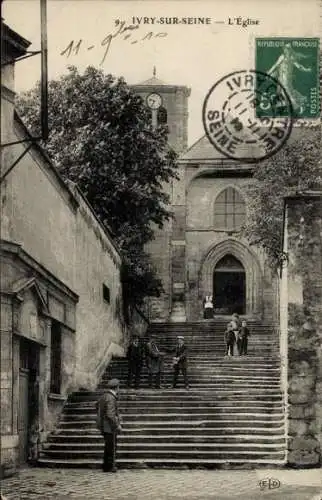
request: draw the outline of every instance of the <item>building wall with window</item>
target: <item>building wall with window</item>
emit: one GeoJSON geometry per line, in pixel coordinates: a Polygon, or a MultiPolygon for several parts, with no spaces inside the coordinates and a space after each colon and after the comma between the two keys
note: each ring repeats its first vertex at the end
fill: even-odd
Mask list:
{"type": "Polygon", "coordinates": [[[120,277],[121,260],[118,252],[107,233],[102,227],[88,204],[76,187],[69,184],[79,205],[76,216],[76,252],[75,259],[76,281],[75,288],[79,296],[79,300],[76,311],[76,328],[77,332],[76,353],[76,366],[75,377],[77,386],[89,389],[95,389],[104,370],[111,359],[112,355],[123,354],[125,327],[123,322],[122,305],[122,293],[120,277]]]}
{"type": "MultiPolygon", "coordinates": [[[[53,429],[69,393],[80,388],[95,388],[101,373],[114,353],[123,354],[124,331],[120,277],[121,259],[109,233],[100,223],[88,203],[75,186],[64,182],[42,149],[35,143],[27,150],[31,135],[14,111],[14,62],[3,67],[4,74],[1,90],[1,143],[24,141],[4,148],[1,165],[1,175],[6,175],[1,185],[1,375],[1,475],[9,474],[28,459],[28,442],[32,427],[37,424],[41,440],[53,429]],[[14,162],[24,151],[20,161],[10,170],[14,162]]],[[[5,58],[11,61],[25,54],[27,42],[6,26],[2,25],[2,36],[4,40],[5,58]]]]}

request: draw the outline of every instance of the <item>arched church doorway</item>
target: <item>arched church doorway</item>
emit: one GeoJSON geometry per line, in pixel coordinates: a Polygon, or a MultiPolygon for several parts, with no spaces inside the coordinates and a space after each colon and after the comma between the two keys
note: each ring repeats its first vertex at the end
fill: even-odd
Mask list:
{"type": "Polygon", "coordinates": [[[230,254],[227,254],[221,258],[215,267],[213,275],[213,290],[215,313],[220,314],[231,314],[236,311],[239,314],[246,314],[246,273],[243,265],[237,258],[230,254]]]}

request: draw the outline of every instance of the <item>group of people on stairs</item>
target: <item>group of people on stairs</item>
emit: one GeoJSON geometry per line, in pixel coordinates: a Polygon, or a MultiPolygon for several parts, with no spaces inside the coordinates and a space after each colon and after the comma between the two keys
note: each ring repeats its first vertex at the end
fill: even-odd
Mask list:
{"type": "MultiPolygon", "coordinates": [[[[137,390],[140,385],[140,379],[144,358],[148,371],[148,384],[151,389],[154,385],[156,389],[161,389],[161,381],[163,370],[165,352],[161,351],[158,347],[154,336],[151,337],[144,347],[138,337],[133,338],[129,346],[127,355],[128,361],[128,375],[127,384],[130,388],[134,380],[134,386],[137,390]]],[[[173,369],[173,381],[172,388],[175,388],[177,384],[179,373],[182,372],[184,382],[186,389],[189,389],[189,385],[187,373],[187,350],[183,336],[177,336],[177,343],[174,350],[166,350],[173,355],[172,365],[173,369]]]]}
{"type": "Polygon", "coordinates": [[[248,343],[248,337],[250,336],[250,332],[247,326],[246,320],[240,320],[239,315],[235,312],[232,316],[232,320],[227,324],[227,328],[225,332],[225,336],[226,350],[225,355],[231,357],[229,356],[234,356],[234,346],[236,345],[239,356],[247,355],[248,343]]]}
{"type": "MultiPolygon", "coordinates": [[[[118,397],[120,382],[117,378],[108,381],[106,391],[97,403],[97,426],[101,433],[104,439],[104,445],[103,468],[104,472],[116,472],[116,460],[117,438],[118,434],[122,431],[122,421],[118,411],[118,397]]],[[[127,384],[129,388],[134,383],[135,388],[139,388],[143,359],[145,358],[148,371],[148,379],[149,387],[152,387],[154,382],[156,388],[161,388],[161,380],[163,365],[164,352],[161,352],[157,345],[155,336],[151,336],[144,349],[144,347],[138,336],[134,336],[131,341],[128,350],[128,375],[127,384]]],[[[238,314],[234,314],[231,320],[228,324],[225,334],[226,350],[226,355],[233,356],[234,352],[234,346],[236,343],[239,355],[247,354],[247,346],[250,333],[245,320],[241,321],[238,314]]],[[[178,336],[175,349],[166,351],[173,353],[173,381],[172,388],[176,387],[180,370],[182,373],[185,386],[188,390],[189,386],[187,372],[187,350],[183,336],[178,336]]]]}

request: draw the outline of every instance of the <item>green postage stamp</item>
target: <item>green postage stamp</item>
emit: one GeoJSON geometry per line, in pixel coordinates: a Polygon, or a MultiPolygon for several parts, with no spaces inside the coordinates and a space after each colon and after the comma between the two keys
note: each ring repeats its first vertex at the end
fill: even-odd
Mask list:
{"type": "MultiPolygon", "coordinates": [[[[255,68],[257,72],[266,74],[272,77],[271,82],[275,80],[281,84],[288,96],[292,104],[294,118],[318,118],[320,111],[319,72],[319,38],[256,38],[255,68]]],[[[271,84],[266,90],[266,95],[264,95],[256,105],[256,113],[257,117],[285,116],[286,111],[282,107],[278,113],[274,107],[274,99],[277,99],[278,85],[271,84]]],[[[258,78],[257,83],[257,89],[260,83],[258,78]]]]}

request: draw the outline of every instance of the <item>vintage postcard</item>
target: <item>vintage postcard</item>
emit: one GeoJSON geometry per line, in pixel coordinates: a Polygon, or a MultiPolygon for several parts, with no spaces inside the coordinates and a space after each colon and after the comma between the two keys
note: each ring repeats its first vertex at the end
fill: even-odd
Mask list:
{"type": "Polygon", "coordinates": [[[1,0],[1,454],[2,500],[46,498],[172,500],[182,498],[194,500],[262,499],[321,500],[322,426],[322,260],[321,75],[321,0],[1,0]]]}

